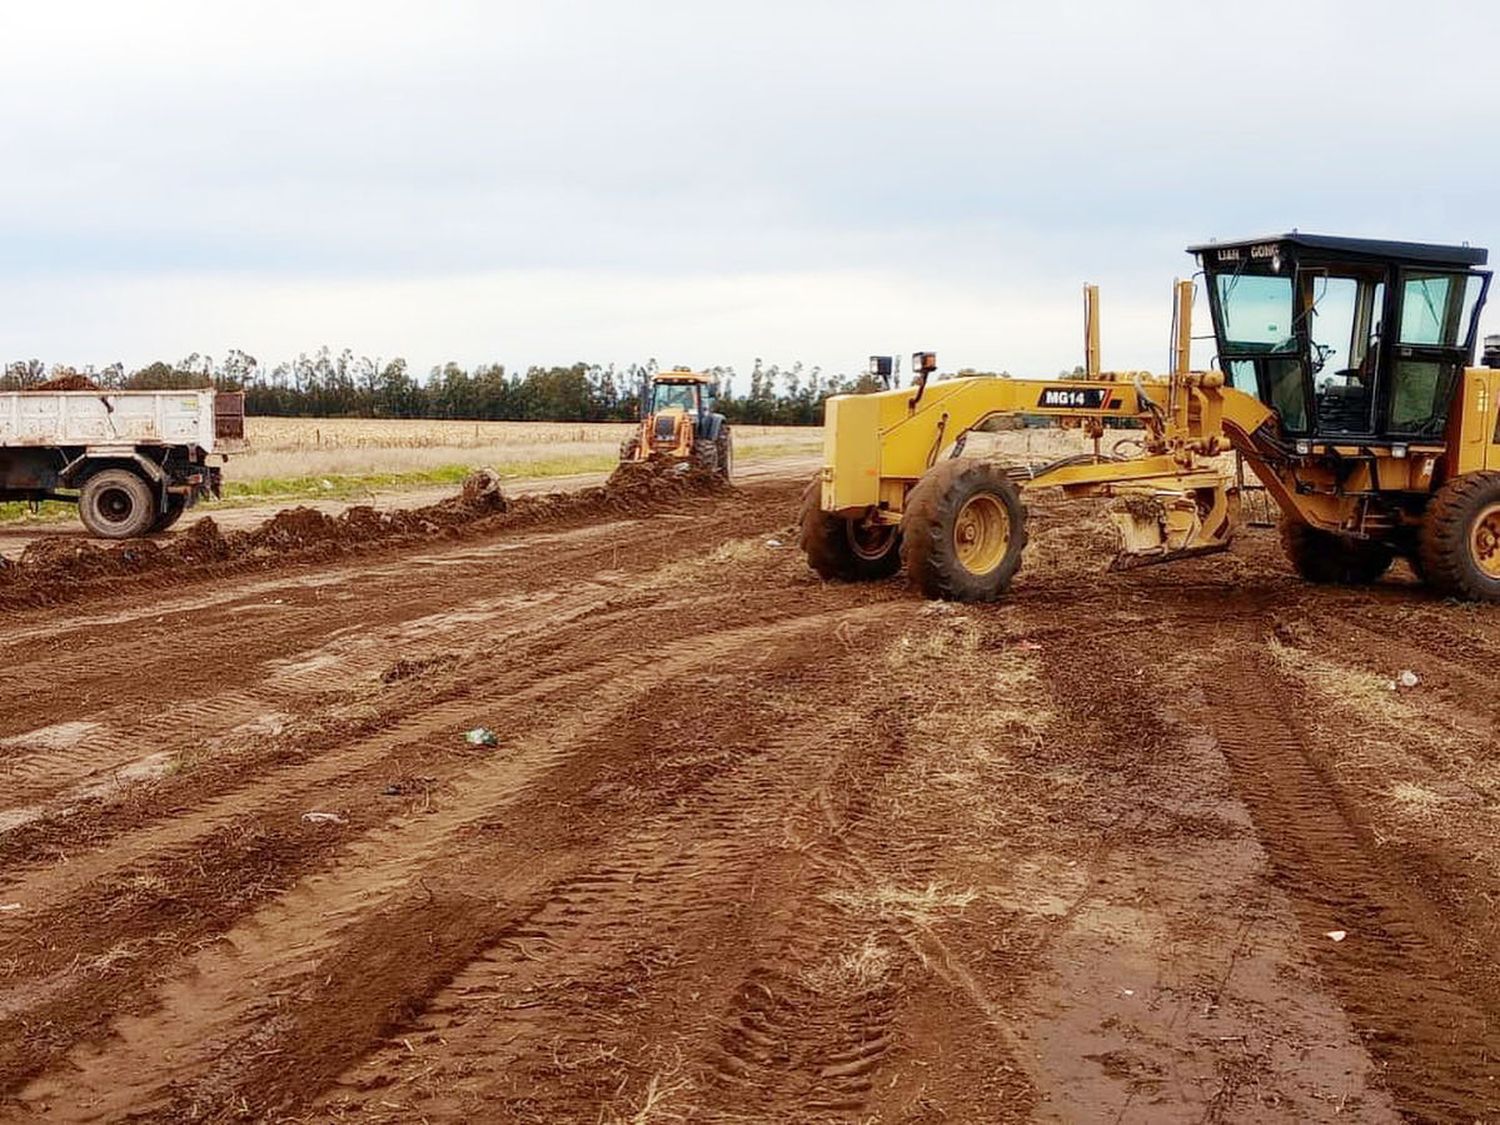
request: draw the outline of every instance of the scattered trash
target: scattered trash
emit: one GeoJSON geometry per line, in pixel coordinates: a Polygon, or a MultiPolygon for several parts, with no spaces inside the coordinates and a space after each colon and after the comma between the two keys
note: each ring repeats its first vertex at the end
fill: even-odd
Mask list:
{"type": "Polygon", "coordinates": [[[1024,652],[1034,652],[1041,651],[1043,647],[1040,643],[1030,640],[1020,640],[1015,643],[1014,647],[1017,651],[1024,652]]]}
{"type": "Polygon", "coordinates": [[[403,786],[397,783],[393,783],[385,786],[381,791],[381,795],[386,796],[398,796],[403,794],[404,790],[403,786]]]}
{"type": "Polygon", "coordinates": [[[1135,993],[1133,989],[1122,989],[1122,994],[1127,997],[1133,997],[1135,993]]]}
{"type": "Polygon", "coordinates": [[[327,479],[323,479],[319,482],[321,488],[326,491],[331,491],[334,487],[333,483],[327,479]]]}
{"type": "Polygon", "coordinates": [[[1342,942],[1347,937],[1347,932],[1343,930],[1333,930],[1325,933],[1324,936],[1335,942],[1342,942]]]}
{"type": "Polygon", "coordinates": [[[1418,685],[1420,681],[1417,675],[1412,670],[1402,670],[1397,678],[1397,682],[1401,688],[1412,688],[1418,685]]]}
{"type": "Polygon", "coordinates": [[[783,543],[780,539],[772,538],[767,540],[765,545],[769,548],[779,548],[783,546],[783,543]]]}
{"type": "Polygon", "coordinates": [[[335,813],[318,811],[310,811],[303,814],[302,820],[309,823],[319,824],[328,823],[342,825],[348,823],[345,818],[335,813]]]}
{"type": "Polygon", "coordinates": [[[484,727],[476,727],[466,732],[465,739],[468,744],[478,746],[494,746],[498,744],[498,736],[491,730],[484,727]]]}
{"type": "Polygon", "coordinates": [[[18,902],[0,904],[0,913],[11,912],[22,910],[22,903],[18,902]]]}

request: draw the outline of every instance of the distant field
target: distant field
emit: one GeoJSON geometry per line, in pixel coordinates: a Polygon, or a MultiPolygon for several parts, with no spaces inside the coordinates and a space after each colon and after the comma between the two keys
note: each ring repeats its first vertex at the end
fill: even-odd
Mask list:
{"type": "MultiPolygon", "coordinates": [[[[616,462],[620,443],[634,428],[634,423],[479,422],[424,420],[307,419],[250,417],[246,425],[253,452],[231,458],[224,471],[225,504],[308,497],[340,498],[387,490],[456,483],[475,467],[491,467],[503,477],[548,477],[609,470],[616,462]]],[[[747,461],[815,453],[821,448],[821,427],[735,426],[736,459],[747,461]]],[[[22,504],[0,504],[0,520],[42,518],[73,515],[71,506],[47,504],[36,518],[22,504]]]]}

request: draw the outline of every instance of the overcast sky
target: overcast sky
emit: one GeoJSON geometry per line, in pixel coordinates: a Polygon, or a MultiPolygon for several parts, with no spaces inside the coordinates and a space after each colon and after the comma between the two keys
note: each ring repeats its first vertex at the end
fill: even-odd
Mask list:
{"type": "Polygon", "coordinates": [[[1096,2],[660,1],[358,2],[0,3],[0,261],[0,355],[84,366],[243,349],[270,363],[325,344],[427,366],[442,362],[715,364],[801,361],[848,373],[872,353],[936,349],[943,364],[1048,376],[1081,360],[1080,285],[1103,284],[1105,365],[1164,368],[1171,279],[1192,272],[1187,243],[1287,229],[1500,246],[1500,2],[1096,2]]]}

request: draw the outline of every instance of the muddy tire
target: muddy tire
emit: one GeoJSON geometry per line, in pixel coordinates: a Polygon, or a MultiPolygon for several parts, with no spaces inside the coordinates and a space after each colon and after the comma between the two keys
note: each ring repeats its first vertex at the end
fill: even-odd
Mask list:
{"type": "Polygon", "coordinates": [[[187,502],[185,497],[177,494],[169,494],[165,506],[152,526],[151,531],[157,533],[165,531],[172,527],[182,516],[187,508],[187,502]]]}
{"type": "Polygon", "coordinates": [[[1389,569],[1395,554],[1388,545],[1338,535],[1315,528],[1302,521],[1283,516],[1280,525],[1280,536],[1284,553],[1295,571],[1306,580],[1317,584],[1368,585],[1378,580],[1389,569]]]}
{"type": "Polygon", "coordinates": [[[721,432],[715,442],[716,447],[717,469],[718,475],[726,481],[731,479],[733,468],[733,442],[730,428],[726,425],[721,428],[721,432]]]}
{"type": "Polygon", "coordinates": [[[715,474],[720,474],[719,452],[716,442],[708,439],[696,439],[693,444],[691,454],[691,462],[694,467],[708,473],[715,474]]]}
{"type": "Polygon", "coordinates": [[[1419,566],[1429,584],[1442,594],[1474,600],[1500,601],[1500,472],[1475,472],[1449,480],[1430,499],[1422,527],[1419,544],[1419,566]]]}
{"type": "Polygon", "coordinates": [[[992,601],[1005,593],[1019,567],[1026,541],[1025,512],[1018,489],[996,465],[961,459],[942,462],[927,471],[907,496],[902,531],[902,556],[911,582],[925,597],[977,602],[992,601]]]}
{"type": "Polygon", "coordinates": [[[823,578],[844,581],[877,581],[894,575],[901,566],[900,531],[896,525],[870,525],[824,512],[820,505],[822,488],[816,477],[803,492],[800,543],[811,568],[823,578]]]}

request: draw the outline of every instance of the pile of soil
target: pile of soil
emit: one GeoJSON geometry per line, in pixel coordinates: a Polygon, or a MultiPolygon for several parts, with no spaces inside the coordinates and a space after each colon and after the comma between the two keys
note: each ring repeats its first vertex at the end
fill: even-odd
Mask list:
{"type": "Polygon", "coordinates": [[[613,514],[648,514],[689,497],[727,487],[714,475],[658,462],[621,465],[603,487],[514,498],[506,498],[496,474],[484,468],[468,476],[457,495],[421,508],[378,511],[368,506],[354,506],[335,516],[305,506],[283,510],[253,529],[224,533],[212,517],[204,517],[170,540],[134,539],[106,547],[56,535],[34,541],[14,563],[0,557],[0,606],[51,604],[94,588],[149,574],[174,576],[202,568],[271,567],[279,563],[319,559],[344,552],[434,538],[490,533],[552,520],[590,518],[613,514]]]}
{"type": "Polygon", "coordinates": [[[99,385],[84,375],[74,373],[55,377],[34,386],[22,389],[26,393],[40,393],[64,391],[91,391],[100,389],[99,385]]]}

